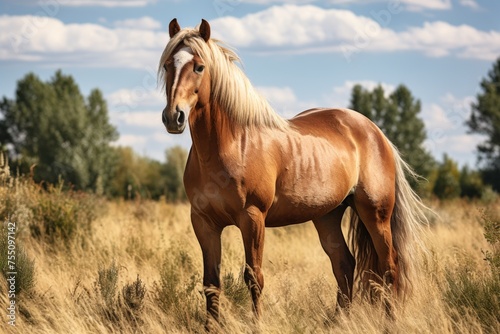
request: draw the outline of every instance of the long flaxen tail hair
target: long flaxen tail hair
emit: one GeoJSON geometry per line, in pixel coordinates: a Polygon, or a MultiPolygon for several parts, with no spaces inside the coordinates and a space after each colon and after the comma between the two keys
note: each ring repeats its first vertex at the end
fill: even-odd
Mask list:
{"type": "MultiPolygon", "coordinates": [[[[421,239],[422,235],[422,227],[429,223],[426,213],[433,212],[421,200],[407,181],[406,176],[416,179],[421,178],[413,170],[401,157],[396,147],[391,142],[396,167],[395,204],[391,218],[391,227],[393,246],[397,254],[398,276],[397,295],[405,300],[412,292],[422,253],[425,252],[425,247],[421,239]]],[[[351,215],[349,229],[349,237],[356,261],[356,277],[359,281],[360,287],[363,292],[369,292],[372,284],[370,279],[374,273],[383,279],[384,273],[377,273],[378,258],[372,240],[366,228],[355,211],[351,209],[351,215]]]]}

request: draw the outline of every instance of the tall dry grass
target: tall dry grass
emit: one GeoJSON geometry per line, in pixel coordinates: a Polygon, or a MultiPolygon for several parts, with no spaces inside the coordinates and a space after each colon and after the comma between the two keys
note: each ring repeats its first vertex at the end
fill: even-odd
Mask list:
{"type": "MultiPolygon", "coordinates": [[[[202,288],[202,255],[190,224],[189,206],[146,201],[128,202],[119,201],[109,202],[79,194],[64,194],[56,189],[48,193],[26,180],[0,184],[0,212],[4,221],[7,214],[19,224],[16,239],[30,261],[34,261],[35,284],[16,295],[18,308],[15,328],[7,325],[6,316],[1,316],[0,333],[203,333],[205,315],[202,288]],[[40,217],[48,211],[48,220],[53,219],[64,228],[47,236],[40,217]],[[75,227],[65,213],[75,210],[83,217],[75,227]]],[[[249,295],[242,278],[244,259],[241,235],[233,226],[223,232],[223,252],[221,276],[223,282],[221,331],[225,333],[245,333],[259,331],[263,333],[475,333],[500,332],[499,317],[495,309],[499,304],[498,278],[492,276],[492,263],[484,260],[486,252],[494,253],[498,248],[484,238],[484,213],[494,221],[500,216],[500,201],[488,205],[456,201],[431,204],[440,217],[434,218],[424,237],[429,253],[422,256],[421,280],[415,283],[415,293],[405,306],[398,306],[396,321],[387,320],[382,306],[369,304],[357,294],[349,313],[335,312],[336,285],[328,258],[322,250],[315,230],[311,223],[266,231],[264,270],[266,285],[263,294],[263,318],[258,323],[253,319],[249,295]]],[[[0,310],[5,314],[8,301],[6,280],[0,279],[0,310]]]]}

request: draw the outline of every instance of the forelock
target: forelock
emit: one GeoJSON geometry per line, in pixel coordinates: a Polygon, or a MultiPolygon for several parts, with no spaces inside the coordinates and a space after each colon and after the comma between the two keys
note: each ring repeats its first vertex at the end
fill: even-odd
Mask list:
{"type": "Polygon", "coordinates": [[[172,37],[167,44],[161,56],[158,67],[158,79],[162,81],[164,86],[166,78],[165,74],[164,65],[174,54],[179,48],[182,45],[191,49],[193,54],[197,54],[204,62],[210,62],[210,54],[209,50],[208,43],[204,41],[197,29],[185,28],[172,37]]]}

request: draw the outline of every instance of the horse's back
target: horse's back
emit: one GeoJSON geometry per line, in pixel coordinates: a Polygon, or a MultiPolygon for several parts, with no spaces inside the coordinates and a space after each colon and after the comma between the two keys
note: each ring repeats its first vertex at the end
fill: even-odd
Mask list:
{"type": "Polygon", "coordinates": [[[350,109],[338,108],[334,109],[332,108],[314,108],[303,111],[289,120],[291,124],[299,129],[311,125],[315,127],[321,127],[330,132],[334,129],[340,126],[344,126],[351,131],[355,131],[360,128],[367,127],[371,128],[371,130],[377,132],[378,130],[377,126],[369,119],[360,113],[350,109]]]}
{"type": "Polygon", "coordinates": [[[366,117],[358,112],[348,109],[337,109],[317,108],[307,110],[297,115],[289,121],[296,130],[304,134],[310,133],[320,134],[324,137],[334,139],[336,148],[343,149],[342,145],[347,145],[344,149],[354,149],[360,152],[358,154],[366,155],[371,151],[384,151],[388,150],[392,152],[391,146],[388,140],[376,124],[366,117]]]}

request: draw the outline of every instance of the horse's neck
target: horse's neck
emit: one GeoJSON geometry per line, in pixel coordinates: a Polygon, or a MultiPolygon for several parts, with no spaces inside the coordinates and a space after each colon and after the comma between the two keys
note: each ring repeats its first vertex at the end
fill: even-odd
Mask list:
{"type": "Polygon", "coordinates": [[[230,121],[227,115],[215,105],[206,106],[195,111],[194,116],[190,124],[193,147],[201,163],[207,163],[218,158],[234,138],[235,132],[231,127],[230,121]]]}

